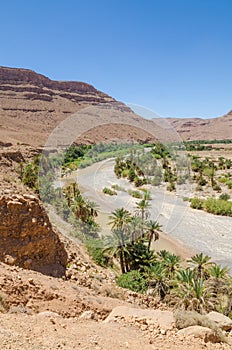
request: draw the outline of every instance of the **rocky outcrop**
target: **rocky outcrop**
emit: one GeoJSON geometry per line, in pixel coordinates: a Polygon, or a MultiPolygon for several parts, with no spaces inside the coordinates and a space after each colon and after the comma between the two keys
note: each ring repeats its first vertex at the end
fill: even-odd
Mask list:
{"type": "Polygon", "coordinates": [[[46,213],[39,200],[31,195],[25,194],[23,195],[12,195],[10,196],[4,195],[0,197],[0,260],[11,265],[17,265],[24,268],[41,272],[45,274],[56,276],[61,276],[64,274],[67,261],[67,254],[55,231],[54,231],[46,213]]]}

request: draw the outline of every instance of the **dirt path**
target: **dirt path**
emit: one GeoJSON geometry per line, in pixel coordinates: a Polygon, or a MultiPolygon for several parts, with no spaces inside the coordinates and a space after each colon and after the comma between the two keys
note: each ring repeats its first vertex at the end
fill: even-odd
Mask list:
{"type": "MultiPolygon", "coordinates": [[[[152,194],[152,198],[151,218],[159,221],[162,225],[163,231],[168,235],[162,238],[166,239],[167,245],[171,245],[173,249],[180,250],[181,255],[185,255],[192,251],[200,251],[211,256],[218,263],[232,267],[232,218],[212,215],[205,212],[191,209],[188,204],[181,199],[174,195],[153,187],[151,190],[152,194]]],[[[112,184],[118,184],[126,189],[133,188],[133,186],[123,179],[117,179],[114,173],[113,168],[114,161],[111,159],[93,165],[85,169],[81,169],[74,175],[77,179],[79,185],[85,197],[95,201],[99,205],[102,215],[108,216],[111,211],[119,207],[123,207],[133,212],[135,208],[136,199],[132,198],[127,192],[118,192],[118,195],[110,197],[102,193],[102,187],[111,187],[112,184]]],[[[103,225],[103,230],[108,228],[103,225]]],[[[161,244],[165,247],[165,241],[161,244]]]]}

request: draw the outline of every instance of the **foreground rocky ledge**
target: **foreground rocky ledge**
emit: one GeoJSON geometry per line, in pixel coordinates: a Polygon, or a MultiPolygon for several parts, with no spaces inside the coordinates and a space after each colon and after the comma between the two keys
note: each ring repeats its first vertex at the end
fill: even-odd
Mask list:
{"type": "Polygon", "coordinates": [[[0,197],[0,260],[11,265],[17,265],[26,269],[30,269],[54,276],[61,276],[64,274],[67,261],[67,254],[62,243],[54,230],[44,209],[41,203],[35,196],[26,194],[22,195],[4,195],[0,197]]]}

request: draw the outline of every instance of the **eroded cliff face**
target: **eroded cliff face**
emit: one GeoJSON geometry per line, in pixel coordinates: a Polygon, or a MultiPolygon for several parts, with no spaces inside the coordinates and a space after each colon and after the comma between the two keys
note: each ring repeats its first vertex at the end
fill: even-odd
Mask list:
{"type": "Polygon", "coordinates": [[[53,229],[45,210],[40,202],[35,196],[25,194],[23,195],[4,195],[0,197],[0,260],[11,265],[16,265],[25,268],[41,272],[48,275],[57,276],[63,276],[67,262],[67,254],[64,247],[57,234],[53,229]]]}

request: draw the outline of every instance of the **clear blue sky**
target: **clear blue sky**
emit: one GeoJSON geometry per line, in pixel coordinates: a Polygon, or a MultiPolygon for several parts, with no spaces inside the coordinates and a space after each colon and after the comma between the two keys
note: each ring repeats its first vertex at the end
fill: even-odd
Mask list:
{"type": "Polygon", "coordinates": [[[30,68],[53,79],[84,81],[122,101],[138,104],[151,109],[163,116],[196,116],[211,117],[221,115],[232,109],[232,0],[226,0],[55,0],[1,0],[0,12],[1,16],[0,25],[0,65],[5,66],[30,68]]]}

